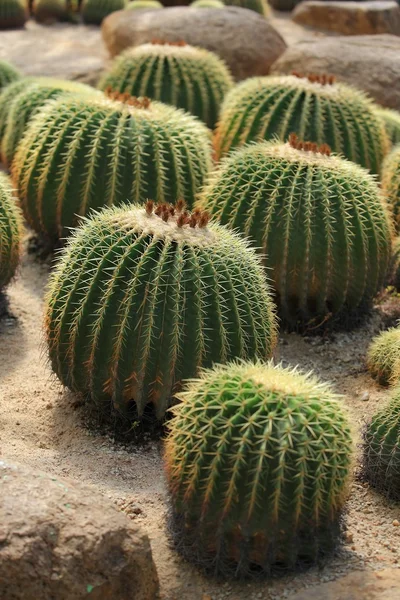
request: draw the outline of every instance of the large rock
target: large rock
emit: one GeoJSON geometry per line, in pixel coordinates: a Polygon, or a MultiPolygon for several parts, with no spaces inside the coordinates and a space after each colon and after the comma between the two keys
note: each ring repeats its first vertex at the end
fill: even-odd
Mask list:
{"type": "Polygon", "coordinates": [[[266,19],[253,11],[236,7],[229,7],[217,10],[213,9],[177,7],[158,11],[135,13],[131,11],[120,11],[112,13],[103,21],[102,32],[105,44],[113,57],[129,46],[134,46],[157,39],[173,42],[183,40],[189,44],[199,46],[213,51],[226,61],[236,79],[243,79],[251,76],[268,74],[271,65],[284,51],[286,47],[284,40],[266,19]]]}
{"type": "Polygon", "coordinates": [[[90,488],[39,473],[32,473],[25,468],[0,459],[0,600],[152,600],[157,597],[158,581],[148,538],[136,525],[90,488]]]}
{"type": "Polygon", "coordinates": [[[400,8],[396,1],[392,0],[351,1],[319,0],[308,0],[299,4],[293,13],[292,18],[297,23],[319,29],[332,31],[348,35],[357,35],[386,33],[400,35],[400,8]]]}
{"type": "Polygon", "coordinates": [[[289,73],[294,70],[299,72],[326,73],[336,75],[339,80],[355,86],[366,91],[379,103],[385,106],[400,110],[400,38],[389,34],[382,34],[371,36],[338,36],[319,39],[305,39],[290,47],[286,51],[272,67],[271,72],[276,73],[289,73]]]}

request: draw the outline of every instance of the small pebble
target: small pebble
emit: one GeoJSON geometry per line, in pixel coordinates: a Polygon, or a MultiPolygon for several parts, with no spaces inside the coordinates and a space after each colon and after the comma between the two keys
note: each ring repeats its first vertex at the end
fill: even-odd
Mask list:
{"type": "Polygon", "coordinates": [[[396,518],[394,521],[393,519],[392,525],[396,527],[398,527],[400,524],[400,523],[396,518]]]}
{"type": "Polygon", "coordinates": [[[362,394],[361,399],[361,400],[365,402],[369,400],[370,396],[370,395],[368,391],[366,391],[362,394]]]}

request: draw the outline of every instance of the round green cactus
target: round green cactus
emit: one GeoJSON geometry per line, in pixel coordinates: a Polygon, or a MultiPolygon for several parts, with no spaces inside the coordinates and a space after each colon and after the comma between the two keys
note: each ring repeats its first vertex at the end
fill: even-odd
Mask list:
{"type": "Polygon", "coordinates": [[[276,340],[275,318],[263,270],[255,254],[241,238],[215,223],[208,224],[208,215],[199,211],[190,215],[183,210],[183,203],[155,205],[149,200],[145,206],[131,205],[106,209],[89,219],[74,233],[51,280],[47,301],[46,330],[51,365],[63,384],[74,391],[83,393],[93,402],[132,417],[134,413],[141,417],[147,405],[152,404],[158,419],[162,419],[180,380],[195,376],[200,368],[237,357],[248,358],[270,356],[276,340]]]}
{"type": "Polygon", "coordinates": [[[371,485],[387,495],[390,499],[400,500],[400,387],[396,387],[388,404],[374,415],[364,434],[364,445],[362,475],[371,485]]]}
{"type": "Polygon", "coordinates": [[[262,142],[241,148],[222,161],[220,169],[213,174],[199,201],[199,205],[206,209],[222,223],[248,236],[263,255],[274,285],[277,301],[283,318],[289,327],[307,325],[312,320],[325,322],[332,314],[342,318],[355,309],[357,313],[366,308],[385,280],[391,253],[391,222],[374,178],[365,170],[347,160],[331,155],[329,147],[299,142],[293,133],[288,144],[278,142],[262,142]]]}
{"type": "Polygon", "coordinates": [[[128,3],[126,7],[127,10],[142,10],[146,9],[147,10],[160,9],[164,8],[162,4],[162,3],[157,0],[132,0],[134,1],[128,3]]]}
{"type": "Polygon", "coordinates": [[[379,107],[376,110],[376,112],[384,122],[385,128],[389,138],[393,145],[400,144],[400,113],[394,110],[379,107]]]}
{"type": "Polygon", "coordinates": [[[79,221],[79,215],[86,215],[90,209],[132,201],[144,202],[151,196],[157,201],[172,201],[181,197],[191,206],[211,166],[210,134],[205,126],[191,116],[171,107],[144,99],[127,98],[125,103],[107,98],[95,90],[93,96],[65,97],[49,101],[32,121],[19,145],[12,164],[12,174],[26,219],[34,230],[54,241],[68,233],[68,229],[79,221]]]}
{"type": "Polygon", "coordinates": [[[311,75],[305,78],[294,75],[250,78],[234,88],[227,95],[223,104],[215,138],[215,146],[217,158],[227,154],[231,149],[251,141],[276,138],[286,140],[289,134],[294,132],[301,138],[320,144],[327,143],[333,151],[369,169],[375,174],[379,174],[382,161],[389,148],[389,141],[381,118],[376,115],[373,103],[361,92],[340,83],[335,83],[334,77],[311,75]]]}
{"type": "Polygon", "coordinates": [[[385,159],[382,168],[382,187],[385,193],[389,205],[392,210],[394,220],[397,232],[400,232],[400,144],[397,144],[385,159]]]}
{"type": "Polygon", "coordinates": [[[26,0],[1,0],[0,5],[0,29],[19,28],[24,26],[29,17],[28,9],[26,0]]]}
{"type": "Polygon", "coordinates": [[[122,93],[126,92],[134,96],[145,96],[183,109],[199,117],[210,127],[214,126],[224,96],[233,85],[233,80],[225,63],[213,53],[203,49],[187,45],[183,42],[171,43],[154,42],[128,49],[115,59],[109,72],[105,74],[99,83],[99,88],[103,90],[110,89],[122,93]]]}
{"type": "Polygon", "coordinates": [[[7,120],[11,104],[16,96],[18,94],[25,90],[36,78],[30,77],[24,78],[19,78],[9,84],[1,90],[0,95],[0,143],[4,135],[5,129],[7,124],[7,120]]]}
{"type": "Polygon", "coordinates": [[[189,558],[222,574],[245,575],[254,567],[269,574],[274,568],[293,567],[316,560],[333,550],[340,531],[340,517],[347,495],[352,463],[352,437],[347,419],[336,396],[328,385],[321,383],[312,376],[270,364],[239,363],[216,367],[203,373],[200,379],[189,382],[184,392],[177,395],[182,402],[172,409],[175,415],[169,424],[170,432],[166,441],[165,460],[172,505],[171,527],[176,536],[177,546],[189,558]]]}
{"type": "Polygon", "coordinates": [[[190,4],[191,7],[196,8],[224,8],[225,4],[220,0],[196,0],[190,4]]]}
{"type": "Polygon", "coordinates": [[[371,375],[378,380],[381,385],[387,385],[394,382],[400,366],[400,328],[393,328],[379,334],[373,341],[368,351],[367,360],[367,365],[371,375]]]}
{"type": "Polygon", "coordinates": [[[82,17],[85,23],[100,25],[104,18],[113,12],[125,9],[127,3],[126,0],[83,0],[81,10],[82,17]]]}
{"type": "Polygon", "coordinates": [[[0,172],[0,289],[7,285],[14,275],[20,260],[21,250],[21,243],[23,227],[22,222],[22,217],[12,194],[12,189],[8,178],[5,174],[0,172]]]}
{"type": "Polygon", "coordinates": [[[264,16],[269,16],[271,12],[270,8],[266,0],[225,0],[225,4],[229,6],[235,6],[246,9],[254,11],[264,16]]]}
{"type": "Polygon", "coordinates": [[[8,167],[10,166],[14,157],[17,147],[33,117],[41,110],[48,100],[63,96],[70,94],[94,94],[93,88],[82,83],[64,80],[59,80],[45,77],[33,79],[25,83],[25,86],[18,91],[14,89],[14,93],[7,103],[7,115],[5,127],[1,138],[1,157],[4,164],[8,167]]]}
{"type": "Polygon", "coordinates": [[[20,72],[12,65],[6,61],[0,60],[0,95],[3,93],[5,88],[15,81],[20,80],[21,76],[20,72]]]}
{"type": "Polygon", "coordinates": [[[34,0],[33,5],[33,15],[36,21],[43,23],[60,20],[61,21],[68,21],[70,16],[68,0],[34,0]]]}

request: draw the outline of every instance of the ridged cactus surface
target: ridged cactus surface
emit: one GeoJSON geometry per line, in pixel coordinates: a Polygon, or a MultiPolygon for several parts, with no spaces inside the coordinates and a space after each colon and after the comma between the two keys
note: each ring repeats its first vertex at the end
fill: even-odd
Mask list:
{"type": "Polygon", "coordinates": [[[274,286],[277,300],[283,318],[291,327],[315,319],[315,324],[339,313],[342,315],[354,309],[360,310],[368,305],[383,283],[387,273],[391,249],[391,222],[374,178],[365,170],[349,161],[330,154],[329,147],[299,142],[293,134],[289,143],[273,142],[262,142],[239,149],[224,160],[211,177],[200,198],[199,205],[206,209],[222,223],[245,234],[262,254],[274,286]]]}
{"type": "Polygon", "coordinates": [[[9,179],[4,173],[0,172],[0,289],[7,285],[14,275],[20,260],[22,231],[22,218],[14,197],[13,197],[11,185],[9,179]]]}
{"type": "Polygon", "coordinates": [[[165,461],[172,506],[171,527],[175,535],[177,547],[189,558],[219,574],[244,576],[254,567],[265,572],[311,563],[333,550],[338,537],[340,515],[346,499],[352,460],[352,440],[348,422],[335,395],[329,386],[295,370],[259,363],[239,363],[216,367],[203,373],[200,379],[189,382],[184,391],[177,396],[182,402],[172,409],[174,413],[165,447],[165,461]]]}
{"type": "Polygon", "coordinates": [[[391,383],[395,383],[396,377],[400,368],[400,328],[393,328],[379,334],[372,342],[367,354],[367,366],[372,376],[377,379],[381,385],[387,385],[391,383]]]}
{"type": "Polygon", "coordinates": [[[33,15],[36,21],[45,23],[58,20],[63,21],[69,20],[70,11],[69,11],[68,0],[34,0],[33,5],[33,15]]]}
{"type": "Polygon", "coordinates": [[[141,418],[147,404],[152,404],[158,418],[162,419],[172,399],[173,392],[181,380],[195,376],[201,367],[236,358],[269,358],[276,341],[275,318],[263,270],[255,254],[241,238],[216,224],[208,222],[208,216],[200,212],[189,214],[184,211],[180,202],[175,206],[164,204],[156,206],[149,200],[144,208],[137,205],[106,209],[89,219],[75,231],[52,277],[47,300],[46,331],[51,365],[63,384],[72,390],[88,396],[91,401],[104,406],[112,414],[112,408],[132,418],[133,406],[141,418]]]}
{"type": "Polygon", "coordinates": [[[374,415],[364,434],[363,476],[373,486],[393,500],[400,500],[400,388],[398,387],[393,390],[392,396],[388,404],[374,415]]]}
{"type": "Polygon", "coordinates": [[[115,11],[123,10],[127,4],[126,0],[83,0],[81,10],[82,17],[85,23],[100,25],[104,18],[115,11]]]}
{"type": "Polygon", "coordinates": [[[163,7],[162,3],[157,0],[132,0],[134,1],[128,3],[125,8],[127,9],[125,10],[133,10],[154,9],[162,9],[163,7]]]}
{"type": "Polygon", "coordinates": [[[13,82],[9,83],[6,87],[1,90],[0,95],[0,143],[4,135],[4,132],[6,127],[8,115],[13,101],[17,94],[26,89],[25,88],[38,78],[27,77],[25,78],[16,78],[13,82]]]}
{"type": "Polygon", "coordinates": [[[382,168],[382,186],[392,212],[397,232],[400,232],[400,144],[396,145],[385,159],[382,168]]]}
{"type": "Polygon", "coordinates": [[[179,43],[150,43],[128,49],[115,59],[109,72],[105,74],[99,83],[100,89],[105,90],[109,88],[122,93],[126,92],[134,96],[145,96],[183,109],[197,116],[212,128],[217,120],[221,103],[225,95],[233,85],[233,79],[225,63],[214,53],[178,42],[179,43]]]}
{"type": "Polygon", "coordinates": [[[376,115],[374,105],[362,92],[336,82],[333,77],[319,76],[299,77],[294,75],[251,78],[241,83],[230,91],[223,104],[215,138],[216,156],[220,158],[234,148],[251,141],[269,140],[277,137],[284,141],[292,131],[302,139],[320,144],[327,143],[334,152],[342,154],[350,160],[370,169],[375,174],[379,173],[382,161],[389,148],[389,141],[381,118],[376,115]]]}
{"type": "Polygon", "coordinates": [[[9,167],[12,161],[18,145],[24,134],[32,118],[41,110],[48,100],[53,99],[70,94],[93,94],[93,88],[81,83],[64,80],[60,80],[42,77],[26,82],[24,87],[18,91],[14,90],[14,94],[7,102],[7,114],[6,123],[3,134],[1,137],[1,158],[5,165],[9,167]]]}
{"type": "Polygon", "coordinates": [[[205,125],[179,110],[159,103],[127,98],[126,103],[105,98],[101,92],[93,91],[94,96],[68,97],[49,101],[33,120],[20,143],[12,164],[12,174],[25,216],[33,229],[54,240],[68,233],[67,228],[77,224],[79,215],[86,215],[90,209],[133,201],[145,202],[150,196],[157,201],[172,201],[181,197],[191,206],[211,166],[210,134],[205,125]]]}
{"type": "Polygon", "coordinates": [[[29,17],[27,4],[27,0],[1,0],[0,5],[0,30],[5,29],[23,27],[29,17]]]}
{"type": "Polygon", "coordinates": [[[19,71],[12,65],[6,61],[0,60],[0,95],[3,93],[4,89],[13,82],[17,80],[21,79],[21,75],[19,71]]]}
{"type": "Polygon", "coordinates": [[[400,144],[400,113],[394,110],[382,108],[377,108],[376,111],[383,121],[385,126],[386,131],[390,140],[394,144],[400,144]]]}
{"type": "Polygon", "coordinates": [[[226,5],[231,6],[235,6],[246,9],[251,10],[258,13],[263,16],[267,16],[270,15],[270,8],[266,0],[224,0],[226,5]]]}

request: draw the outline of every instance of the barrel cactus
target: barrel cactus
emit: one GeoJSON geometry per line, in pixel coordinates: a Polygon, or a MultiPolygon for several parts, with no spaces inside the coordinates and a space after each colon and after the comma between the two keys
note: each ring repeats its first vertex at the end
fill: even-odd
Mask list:
{"type": "Polygon", "coordinates": [[[270,15],[270,8],[266,0],[225,0],[225,4],[229,6],[235,6],[246,9],[254,11],[258,13],[263,16],[267,16],[270,15]]]}
{"type": "Polygon", "coordinates": [[[254,567],[268,574],[275,569],[291,568],[320,559],[332,551],[340,533],[340,518],[347,495],[352,462],[352,437],[347,419],[336,396],[327,384],[321,383],[311,375],[270,364],[239,362],[206,370],[199,379],[190,382],[178,397],[182,402],[174,408],[165,450],[165,460],[172,505],[171,528],[176,537],[177,546],[188,558],[208,567],[218,574],[246,575],[254,567]]]}
{"type": "Polygon", "coordinates": [[[68,4],[68,0],[34,0],[33,5],[33,15],[36,21],[43,23],[60,20],[61,21],[65,21],[69,20],[69,16],[70,14],[68,4]]]}
{"type": "Polygon", "coordinates": [[[30,80],[18,91],[13,96],[7,103],[7,113],[6,123],[3,134],[1,137],[1,156],[2,160],[6,166],[10,166],[16,151],[17,147],[33,117],[41,110],[48,100],[56,98],[62,95],[75,94],[93,94],[93,88],[84,84],[77,82],[42,77],[30,80]]]}
{"type": "Polygon", "coordinates": [[[7,122],[7,120],[11,104],[17,94],[26,89],[29,84],[37,78],[27,77],[25,78],[19,78],[10,83],[0,91],[0,143],[3,138],[7,122]]]}
{"type": "Polygon", "coordinates": [[[270,356],[276,340],[275,318],[264,274],[258,258],[242,239],[217,224],[208,223],[208,215],[199,211],[190,214],[184,210],[183,203],[154,205],[151,200],[144,206],[128,205],[106,209],[88,219],[73,235],[52,278],[47,300],[46,331],[51,365],[63,384],[75,392],[81,392],[100,407],[104,406],[111,413],[115,410],[131,418],[134,413],[141,417],[148,405],[152,405],[158,420],[163,418],[174,391],[181,380],[195,376],[200,368],[237,357],[248,358],[270,356]]]}
{"type": "Polygon", "coordinates": [[[174,201],[178,196],[191,205],[211,166],[210,134],[205,125],[179,110],[147,99],[124,98],[125,103],[106,98],[99,92],[94,91],[92,96],[71,96],[49,101],[32,121],[19,145],[12,164],[12,174],[25,216],[32,228],[54,242],[79,221],[79,215],[86,215],[90,209],[132,201],[144,202],[151,196],[157,201],[174,201]]]}
{"type": "Polygon", "coordinates": [[[349,161],[330,154],[329,146],[300,142],[293,133],[286,145],[278,141],[251,144],[234,152],[223,161],[220,168],[212,175],[199,200],[199,205],[206,209],[222,223],[247,235],[263,255],[275,288],[276,297],[283,319],[290,328],[325,321],[334,314],[343,323],[349,314],[358,313],[369,306],[371,300],[383,283],[387,273],[391,249],[391,222],[374,178],[365,170],[349,161]]]}
{"type": "Polygon", "coordinates": [[[376,413],[367,427],[364,434],[364,446],[362,475],[371,485],[395,500],[400,500],[400,387],[396,387],[388,404],[376,413]]]}
{"type": "Polygon", "coordinates": [[[126,5],[126,9],[129,10],[143,10],[162,9],[163,7],[162,3],[157,0],[132,0],[134,1],[130,2],[126,5]]]}
{"type": "Polygon", "coordinates": [[[382,169],[382,186],[387,198],[388,203],[392,211],[397,232],[400,232],[400,144],[399,144],[393,148],[393,149],[387,157],[385,158],[382,169]]]}
{"type": "Polygon", "coordinates": [[[394,144],[400,144],[400,113],[394,110],[378,107],[375,112],[380,116],[384,123],[386,131],[390,140],[394,144]]]}
{"type": "Polygon", "coordinates": [[[220,107],[225,94],[233,86],[233,80],[225,63],[213,53],[203,49],[187,45],[183,42],[173,43],[154,42],[128,49],[115,59],[109,72],[105,74],[98,84],[101,90],[109,89],[122,93],[126,92],[134,96],[146,96],[162,102],[176,106],[201,118],[209,127],[213,127],[218,116],[220,107]]]}
{"type": "Polygon", "coordinates": [[[392,328],[378,335],[372,342],[368,351],[367,360],[367,366],[372,376],[377,379],[381,385],[387,385],[394,382],[400,366],[400,328],[392,328]]]}
{"type": "Polygon", "coordinates": [[[218,158],[226,154],[232,149],[251,141],[259,141],[278,137],[282,140],[286,140],[289,134],[295,132],[301,138],[320,144],[327,143],[334,152],[342,154],[349,159],[369,169],[375,174],[379,173],[382,161],[389,148],[389,142],[382,120],[375,112],[375,106],[362,92],[336,82],[332,76],[311,75],[304,77],[290,75],[250,78],[234,88],[227,95],[223,104],[215,138],[216,153],[218,158]]]}
{"type": "Polygon", "coordinates": [[[225,4],[220,0],[196,0],[190,4],[191,7],[196,8],[224,8],[225,4]]]}
{"type": "Polygon", "coordinates": [[[29,17],[28,9],[26,0],[1,0],[0,5],[0,29],[17,28],[24,26],[29,17]]]}
{"type": "Polygon", "coordinates": [[[389,277],[388,281],[389,285],[393,286],[399,293],[400,289],[400,237],[398,236],[393,240],[392,247],[392,254],[389,272],[389,277]]]}
{"type": "Polygon", "coordinates": [[[81,10],[81,12],[84,22],[90,24],[95,24],[100,25],[104,18],[113,12],[124,9],[126,5],[126,0],[83,0],[81,10]]]}
{"type": "Polygon", "coordinates": [[[6,61],[0,60],[0,95],[4,90],[4,89],[13,82],[22,78],[18,70],[12,65],[6,61]]]}
{"type": "Polygon", "coordinates": [[[14,275],[20,260],[22,232],[23,230],[21,212],[17,207],[16,202],[12,194],[12,189],[8,178],[5,174],[0,172],[0,290],[7,285],[14,275]]]}

